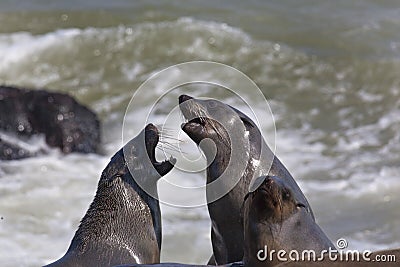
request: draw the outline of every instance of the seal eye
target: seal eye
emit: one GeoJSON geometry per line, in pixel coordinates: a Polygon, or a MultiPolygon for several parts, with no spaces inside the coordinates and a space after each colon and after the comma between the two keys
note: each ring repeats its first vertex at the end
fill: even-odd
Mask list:
{"type": "Polygon", "coordinates": [[[282,198],[285,200],[289,199],[290,197],[290,193],[288,191],[284,191],[282,194],[282,198]]]}
{"type": "Polygon", "coordinates": [[[306,208],[307,210],[307,208],[304,204],[299,202],[300,203],[296,203],[296,206],[300,208],[306,208]]]}

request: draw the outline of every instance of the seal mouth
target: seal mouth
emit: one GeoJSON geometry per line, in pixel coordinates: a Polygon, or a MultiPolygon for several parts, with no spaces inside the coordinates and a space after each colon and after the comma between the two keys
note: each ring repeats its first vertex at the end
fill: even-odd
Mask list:
{"type": "Polygon", "coordinates": [[[204,115],[205,111],[193,100],[196,100],[192,97],[187,95],[179,95],[179,106],[182,113],[186,121],[186,122],[181,124],[181,129],[191,137],[195,141],[200,141],[206,125],[208,117],[204,115]]]}
{"type": "Polygon", "coordinates": [[[160,137],[159,131],[158,131],[157,127],[152,124],[148,124],[145,129],[145,140],[146,150],[149,158],[153,166],[161,176],[163,176],[169,172],[174,166],[175,162],[176,164],[176,159],[171,156],[170,159],[160,162],[157,161],[155,155],[155,150],[159,141],[160,137]]]}
{"type": "Polygon", "coordinates": [[[193,98],[193,97],[183,94],[184,95],[180,95],[179,98],[179,104],[181,104],[186,101],[194,99],[193,98]]]}
{"type": "MultiPolygon", "coordinates": [[[[231,142],[228,130],[224,124],[226,119],[228,124],[234,121],[226,117],[223,114],[225,106],[229,108],[229,106],[222,103],[220,108],[217,100],[213,99],[204,100],[200,99],[196,99],[187,95],[181,95],[179,98],[179,107],[186,121],[186,122],[181,125],[182,130],[195,142],[198,144],[205,138],[211,138],[214,142],[218,142],[229,150],[231,149],[231,142]]],[[[228,112],[229,116],[233,114],[231,110],[228,112]]]]}
{"type": "Polygon", "coordinates": [[[196,136],[196,134],[200,134],[200,133],[206,125],[205,118],[201,118],[199,117],[190,120],[186,122],[181,124],[181,126],[182,130],[186,132],[188,134],[194,136],[196,136]]]}
{"type": "Polygon", "coordinates": [[[205,118],[201,117],[197,117],[192,119],[185,124],[190,125],[192,125],[198,127],[204,127],[205,125],[205,118]]]}

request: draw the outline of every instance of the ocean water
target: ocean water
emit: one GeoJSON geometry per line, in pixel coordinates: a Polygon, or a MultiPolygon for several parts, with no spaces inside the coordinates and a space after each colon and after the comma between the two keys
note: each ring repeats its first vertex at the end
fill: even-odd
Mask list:
{"type": "MultiPolygon", "coordinates": [[[[400,247],[400,89],[400,4],[396,0],[324,1],[303,0],[291,1],[216,1],[209,3],[194,1],[64,1],[36,0],[27,2],[0,1],[0,83],[24,87],[42,88],[69,93],[98,113],[102,121],[102,155],[62,155],[57,149],[37,158],[0,163],[0,266],[37,266],[51,262],[64,254],[95,193],[99,176],[111,157],[122,145],[122,130],[124,121],[134,127],[152,103],[145,99],[133,109],[127,109],[132,96],[142,83],[159,71],[174,64],[198,60],[206,60],[224,63],[245,73],[257,84],[268,100],[275,120],[276,131],[275,140],[267,140],[276,147],[276,153],[296,179],[309,200],[319,224],[333,241],[345,237],[350,249],[379,249],[400,247]]],[[[162,204],[163,228],[162,261],[205,263],[211,254],[210,223],[206,207],[179,208],[162,204]]],[[[204,195],[178,194],[162,187],[168,182],[190,187],[204,184],[204,174],[187,174],[177,169],[163,178],[160,184],[161,201],[182,201],[196,205],[204,195]]],[[[242,105],[225,92],[204,86],[195,88],[185,87],[164,97],[149,119],[160,125],[181,92],[202,96],[211,94],[242,109],[242,105]]],[[[169,134],[179,136],[183,150],[191,156],[201,158],[201,153],[179,129],[180,117],[176,113],[169,134]]],[[[150,97],[162,94],[164,88],[163,82],[147,92],[150,97]]],[[[259,120],[264,132],[272,132],[271,120],[259,120]]],[[[43,139],[39,136],[28,145],[43,146],[43,139]]],[[[177,151],[167,150],[171,155],[177,151]]],[[[159,152],[160,159],[166,156],[159,152]]]]}

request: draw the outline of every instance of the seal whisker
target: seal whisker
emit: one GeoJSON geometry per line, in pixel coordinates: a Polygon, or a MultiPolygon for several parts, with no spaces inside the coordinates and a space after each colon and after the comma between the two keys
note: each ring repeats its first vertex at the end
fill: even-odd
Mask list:
{"type": "Polygon", "coordinates": [[[185,142],[185,141],[175,137],[166,135],[162,135],[161,134],[160,139],[166,139],[178,141],[179,143],[184,142],[185,142]]]}
{"type": "Polygon", "coordinates": [[[176,129],[168,127],[162,124],[163,125],[157,124],[156,125],[157,127],[161,129],[161,131],[173,131],[176,129]]]}
{"type": "Polygon", "coordinates": [[[180,144],[179,142],[172,142],[160,141],[159,144],[163,145],[167,145],[172,146],[178,149],[180,144]]]}
{"type": "Polygon", "coordinates": [[[160,140],[159,143],[160,144],[166,145],[173,146],[177,148],[178,148],[178,144],[179,146],[180,142],[169,142],[162,140],[160,140]]]}
{"type": "Polygon", "coordinates": [[[176,152],[180,152],[179,153],[187,155],[189,153],[180,150],[179,148],[175,146],[168,143],[163,143],[164,146],[160,147],[162,146],[157,145],[156,148],[161,150],[162,152],[163,150],[163,149],[176,152]]]}
{"type": "Polygon", "coordinates": [[[162,129],[160,132],[160,134],[170,134],[168,135],[174,134],[179,132],[178,130],[174,129],[162,129]]]}
{"type": "Polygon", "coordinates": [[[166,151],[178,153],[184,154],[188,154],[187,153],[182,151],[175,147],[171,146],[160,146],[156,147],[161,151],[165,151],[164,150],[166,151]]]}
{"type": "Polygon", "coordinates": [[[173,147],[177,149],[179,148],[176,146],[176,145],[169,142],[161,141],[159,141],[159,144],[163,146],[173,147]]]}
{"type": "Polygon", "coordinates": [[[186,116],[182,113],[184,112],[180,112],[180,115],[182,119],[182,121],[187,122],[188,122],[189,119],[185,117],[186,116]]]}

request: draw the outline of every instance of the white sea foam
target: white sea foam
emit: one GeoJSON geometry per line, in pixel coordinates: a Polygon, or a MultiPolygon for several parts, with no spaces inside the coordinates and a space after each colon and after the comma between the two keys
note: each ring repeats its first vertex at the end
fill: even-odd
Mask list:
{"type": "Polygon", "coordinates": [[[10,65],[15,64],[28,59],[31,60],[35,60],[36,53],[44,52],[47,49],[51,47],[65,45],[70,40],[81,34],[81,30],[77,29],[63,29],[41,35],[34,35],[28,32],[20,32],[9,34],[0,34],[0,71],[4,71],[6,68],[10,68],[10,65]]]}

